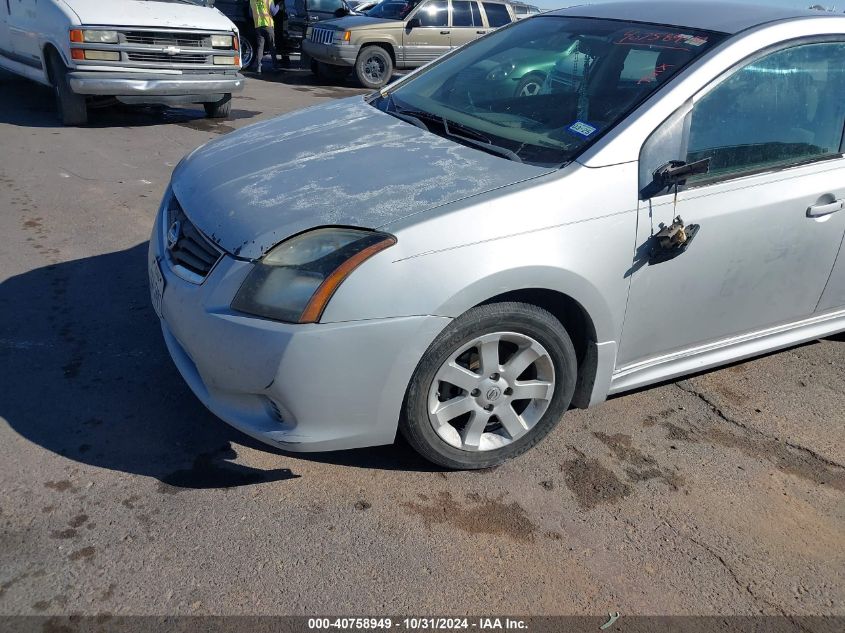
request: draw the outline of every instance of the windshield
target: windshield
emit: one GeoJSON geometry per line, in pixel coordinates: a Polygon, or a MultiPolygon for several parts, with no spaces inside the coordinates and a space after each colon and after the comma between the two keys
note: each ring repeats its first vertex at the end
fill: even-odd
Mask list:
{"type": "Polygon", "coordinates": [[[407,2],[403,0],[383,0],[364,13],[370,17],[394,20],[402,20],[419,4],[421,0],[408,0],[407,2]]]}
{"type": "Polygon", "coordinates": [[[455,138],[510,159],[544,166],[561,165],[574,158],[696,58],[725,36],[713,33],[612,20],[541,16],[509,26],[468,46],[374,102],[375,106],[417,125],[422,122],[428,130],[455,138]]]}

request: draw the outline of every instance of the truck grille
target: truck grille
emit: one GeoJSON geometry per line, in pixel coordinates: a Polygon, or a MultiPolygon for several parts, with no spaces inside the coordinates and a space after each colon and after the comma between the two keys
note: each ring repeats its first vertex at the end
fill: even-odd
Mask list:
{"type": "Polygon", "coordinates": [[[210,37],[202,34],[194,34],[159,32],[132,31],[123,33],[126,44],[160,47],[174,46],[182,48],[211,48],[210,37]]]}
{"type": "Polygon", "coordinates": [[[222,255],[221,251],[215,246],[192,224],[183,211],[181,206],[174,196],[171,201],[167,216],[165,231],[168,256],[178,275],[180,267],[193,275],[179,275],[187,280],[199,284],[210,272],[222,255]]]}
{"type": "Polygon", "coordinates": [[[126,54],[129,61],[144,62],[150,62],[170,64],[207,64],[208,56],[204,54],[190,54],[182,53],[172,54],[160,52],[130,52],[126,54]]]}
{"type": "Polygon", "coordinates": [[[319,28],[313,28],[311,34],[310,41],[319,44],[331,44],[333,41],[335,31],[331,29],[319,28]]]}

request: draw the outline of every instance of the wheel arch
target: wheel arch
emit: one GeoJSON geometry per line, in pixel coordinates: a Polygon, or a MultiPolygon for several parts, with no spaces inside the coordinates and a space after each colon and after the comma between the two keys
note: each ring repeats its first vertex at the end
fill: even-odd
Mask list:
{"type": "Polygon", "coordinates": [[[42,63],[44,71],[44,75],[49,84],[53,86],[54,80],[52,74],[52,70],[50,66],[49,61],[51,54],[56,54],[61,62],[67,66],[68,64],[60,48],[51,41],[47,41],[42,46],[42,63]]]}
{"type": "Polygon", "coordinates": [[[387,51],[395,67],[396,67],[397,61],[396,53],[394,44],[392,42],[384,40],[377,40],[375,41],[369,41],[363,42],[360,46],[359,53],[369,46],[377,46],[387,51]]]}
{"type": "Polygon", "coordinates": [[[607,393],[595,395],[596,386],[606,384],[613,367],[602,361],[598,344],[614,344],[618,337],[609,305],[589,282],[576,275],[561,270],[544,268],[538,269],[532,267],[528,270],[522,269],[504,272],[476,283],[449,300],[437,313],[455,317],[478,305],[510,301],[524,302],[547,310],[564,326],[571,338],[578,358],[578,380],[572,405],[578,408],[584,408],[603,399],[607,393]],[[528,285],[523,282],[528,278],[539,283],[528,285]]]}

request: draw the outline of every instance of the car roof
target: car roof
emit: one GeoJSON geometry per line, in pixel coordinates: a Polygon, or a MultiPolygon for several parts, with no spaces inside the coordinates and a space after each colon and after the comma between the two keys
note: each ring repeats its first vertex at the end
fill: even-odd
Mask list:
{"type": "Polygon", "coordinates": [[[797,9],[744,3],[702,0],[628,0],[598,4],[584,4],[550,12],[545,15],[553,15],[604,18],[682,27],[733,34],[758,26],[777,21],[809,17],[831,17],[836,14],[806,9],[797,9]]]}

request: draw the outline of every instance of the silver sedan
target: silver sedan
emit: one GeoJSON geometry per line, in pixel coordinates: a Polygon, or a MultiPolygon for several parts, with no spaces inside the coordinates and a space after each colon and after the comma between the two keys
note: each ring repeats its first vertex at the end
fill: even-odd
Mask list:
{"type": "Polygon", "coordinates": [[[392,443],[398,429],[425,458],[449,468],[487,468],[527,451],[549,433],[569,408],[600,405],[608,396],[845,330],[845,16],[692,0],[588,5],[536,16],[497,31],[368,96],[333,102],[245,128],[197,149],[177,167],[157,217],[149,252],[151,293],[172,358],[197,397],[222,420],[267,443],[291,451],[327,451],[392,443]],[[529,75],[539,88],[529,95],[513,89],[529,75]]]}

